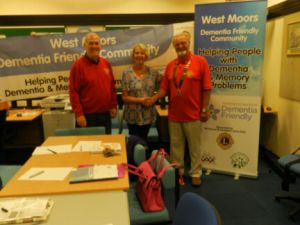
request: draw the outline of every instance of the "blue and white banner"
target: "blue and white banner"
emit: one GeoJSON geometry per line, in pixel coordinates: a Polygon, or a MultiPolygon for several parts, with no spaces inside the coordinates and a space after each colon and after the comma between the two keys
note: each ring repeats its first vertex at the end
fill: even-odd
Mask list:
{"type": "Polygon", "coordinates": [[[261,86],[264,54],[265,28],[267,12],[267,1],[258,1],[206,4],[196,5],[195,10],[195,53],[204,56],[208,61],[212,75],[213,90],[209,109],[212,116],[210,120],[204,124],[202,137],[203,143],[202,161],[205,168],[211,170],[235,174],[238,178],[239,175],[252,176],[257,176],[259,133],[261,98],[261,86]]]}
{"type": "MultiPolygon", "coordinates": [[[[41,97],[68,92],[68,87],[69,73],[72,63],[83,54],[83,45],[85,33],[73,33],[71,34],[63,34],[47,35],[34,37],[28,36],[16,37],[12,37],[0,40],[0,100],[15,100],[41,97]]],[[[146,64],[159,70],[163,71],[167,63],[172,59],[176,57],[172,45],[172,36],[176,33],[185,30],[193,33],[193,22],[177,24],[126,30],[117,30],[97,32],[101,37],[101,43],[102,47],[100,55],[105,58],[112,64],[117,88],[120,88],[122,71],[132,63],[131,58],[132,47],[138,43],[143,43],[149,48],[150,56],[146,64]]]]}

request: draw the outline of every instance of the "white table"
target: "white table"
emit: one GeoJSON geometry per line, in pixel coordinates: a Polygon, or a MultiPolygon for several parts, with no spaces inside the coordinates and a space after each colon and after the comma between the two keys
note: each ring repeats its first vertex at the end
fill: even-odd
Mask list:
{"type": "Polygon", "coordinates": [[[95,192],[76,194],[41,196],[42,197],[47,197],[50,199],[54,200],[54,205],[47,221],[42,223],[41,225],[110,225],[130,225],[129,211],[128,206],[127,191],[104,191],[102,192],[95,192]]]}

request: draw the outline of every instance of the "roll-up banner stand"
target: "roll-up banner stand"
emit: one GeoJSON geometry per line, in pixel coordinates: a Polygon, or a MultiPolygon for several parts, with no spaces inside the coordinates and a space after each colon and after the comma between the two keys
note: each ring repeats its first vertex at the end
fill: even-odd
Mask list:
{"type": "Polygon", "coordinates": [[[234,176],[236,180],[240,176],[257,177],[258,173],[259,134],[261,105],[261,87],[264,55],[265,30],[267,11],[267,1],[250,1],[246,2],[238,2],[207,4],[195,5],[195,29],[194,33],[195,37],[194,43],[195,49],[195,53],[203,56],[208,60],[212,76],[212,83],[213,89],[209,109],[211,117],[207,122],[203,124],[202,141],[202,152],[201,159],[204,167],[209,174],[212,171],[235,175],[234,176]]]}

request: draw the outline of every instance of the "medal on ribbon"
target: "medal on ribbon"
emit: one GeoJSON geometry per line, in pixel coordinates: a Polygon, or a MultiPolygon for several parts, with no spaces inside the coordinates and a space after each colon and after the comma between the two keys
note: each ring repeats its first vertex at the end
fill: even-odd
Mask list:
{"type": "MultiPolygon", "coordinates": [[[[177,90],[177,96],[181,96],[181,92],[180,90],[183,84],[184,78],[185,75],[191,63],[191,61],[190,59],[186,65],[185,63],[185,65],[180,76],[179,85],[176,81],[176,75],[178,64],[176,64],[174,65],[173,76],[173,82],[177,90]]],[[[190,73],[192,72],[188,73],[188,75],[192,74],[190,73]]]]}

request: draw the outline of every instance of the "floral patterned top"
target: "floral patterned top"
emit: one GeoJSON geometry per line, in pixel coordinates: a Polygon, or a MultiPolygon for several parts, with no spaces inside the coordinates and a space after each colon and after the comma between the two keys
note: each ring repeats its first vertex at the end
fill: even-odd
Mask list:
{"type": "MultiPolygon", "coordinates": [[[[145,73],[143,79],[138,79],[132,67],[130,67],[123,72],[122,79],[122,90],[126,90],[129,96],[138,97],[149,97],[153,96],[157,86],[159,87],[158,83],[161,77],[157,71],[148,67],[145,68],[145,73]]],[[[141,104],[131,103],[124,103],[124,110],[123,114],[124,116],[124,120],[129,124],[144,125],[151,124],[155,119],[156,115],[154,106],[150,107],[146,107],[141,104]]]]}

